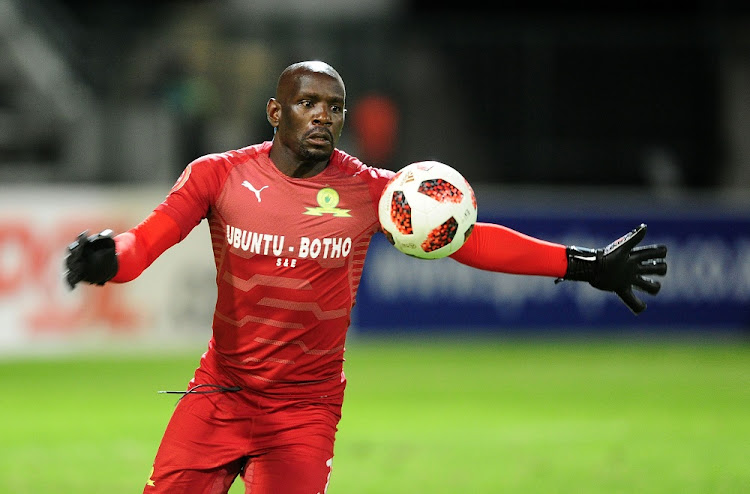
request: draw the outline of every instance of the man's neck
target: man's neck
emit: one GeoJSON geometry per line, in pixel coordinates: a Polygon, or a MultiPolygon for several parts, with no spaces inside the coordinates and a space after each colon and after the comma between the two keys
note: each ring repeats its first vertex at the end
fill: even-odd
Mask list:
{"type": "Polygon", "coordinates": [[[284,174],[293,178],[307,178],[312,177],[320,173],[327,167],[330,157],[323,160],[313,160],[307,161],[301,160],[289,150],[278,144],[274,143],[272,147],[269,155],[274,165],[284,174]]]}

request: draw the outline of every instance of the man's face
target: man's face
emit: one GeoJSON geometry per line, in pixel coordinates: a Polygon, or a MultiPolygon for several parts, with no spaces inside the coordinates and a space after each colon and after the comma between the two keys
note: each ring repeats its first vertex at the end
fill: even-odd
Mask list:
{"type": "Polygon", "coordinates": [[[292,151],[303,161],[320,161],[329,159],[338,141],[344,124],[345,114],[345,89],[338,79],[322,73],[308,72],[298,76],[292,86],[278,101],[280,108],[276,115],[278,124],[275,139],[292,151]]]}

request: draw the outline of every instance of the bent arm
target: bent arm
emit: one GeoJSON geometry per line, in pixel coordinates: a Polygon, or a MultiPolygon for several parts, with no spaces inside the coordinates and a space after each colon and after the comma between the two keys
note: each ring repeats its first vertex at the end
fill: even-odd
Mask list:
{"type": "Polygon", "coordinates": [[[135,227],[115,237],[115,247],[119,268],[116,275],[111,279],[112,282],[123,283],[135,279],[165,251],[180,241],[180,229],[175,221],[167,214],[157,210],[151,213],[145,220],[135,227]]]}
{"type": "Polygon", "coordinates": [[[513,274],[546,276],[559,278],[565,275],[568,263],[565,245],[549,242],[531,237],[504,226],[478,222],[464,245],[450,257],[461,263],[478,269],[513,274]]]}

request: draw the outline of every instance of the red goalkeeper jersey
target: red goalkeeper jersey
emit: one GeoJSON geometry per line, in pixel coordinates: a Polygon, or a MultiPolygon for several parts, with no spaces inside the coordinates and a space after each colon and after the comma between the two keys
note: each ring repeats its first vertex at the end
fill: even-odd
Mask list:
{"type": "MultiPolygon", "coordinates": [[[[116,238],[120,268],[114,282],[132,280],[159,255],[184,237],[206,217],[208,221],[216,267],[218,293],[209,348],[201,360],[201,368],[223,385],[237,385],[271,395],[309,397],[340,394],[345,386],[343,368],[345,339],[370,240],[379,229],[377,205],[381,192],[394,172],[370,167],[336,149],[326,169],[312,178],[296,179],[282,174],[270,160],[271,141],[234,151],[205,156],[189,164],[163,203],[140,225],[116,238]]],[[[541,241],[500,226],[478,223],[465,246],[451,256],[460,262],[483,269],[522,274],[563,276],[567,260],[564,246],[541,241]]]]}
{"type": "Polygon", "coordinates": [[[343,389],[342,367],[345,338],[370,239],[379,228],[376,207],[380,192],[393,172],[367,167],[356,159],[340,151],[335,151],[327,168],[315,177],[298,180],[282,174],[269,159],[271,142],[234,151],[203,157],[190,164],[166,199],[156,210],[168,214],[178,225],[182,239],[204,218],[208,220],[216,265],[218,294],[213,323],[213,335],[203,365],[219,366],[239,380],[236,384],[272,394],[315,395],[332,393],[343,389]]]}

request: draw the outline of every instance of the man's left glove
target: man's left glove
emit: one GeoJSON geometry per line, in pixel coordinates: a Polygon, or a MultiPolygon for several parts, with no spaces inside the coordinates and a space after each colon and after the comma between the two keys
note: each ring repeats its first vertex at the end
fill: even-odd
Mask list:
{"type": "Polygon", "coordinates": [[[587,281],[596,288],[616,293],[635,315],[646,309],[646,304],[633,294],[633,288],[655,295],[659,292],[662,284],[643,275],[665,275],[667,271],[666,255],[668,248],[664,245],[635,246],[646,236],[647,227],[645,223],[603,248],[590,249],[573,246],[567,247],[568,264],[565,276],[557,281],[568,280],[587,281]]]}
{"type": "Polygon", "coordinates": [[[71,289],[75,288],[76,284],[82,281],[98,285],[103,285],[115,276],[118,270],[118,266],[112,230],[105,230],[97,234],[88,236],[86,232],[81,233],[75,241],[67,247],[68,254],[65,260],[66,270],[65,277],[71,289]]]}

